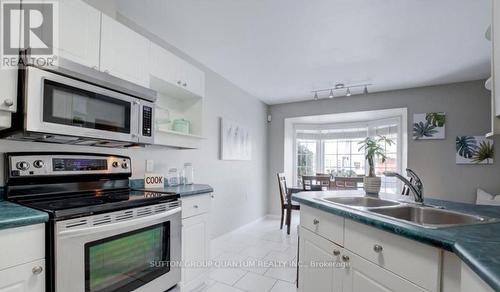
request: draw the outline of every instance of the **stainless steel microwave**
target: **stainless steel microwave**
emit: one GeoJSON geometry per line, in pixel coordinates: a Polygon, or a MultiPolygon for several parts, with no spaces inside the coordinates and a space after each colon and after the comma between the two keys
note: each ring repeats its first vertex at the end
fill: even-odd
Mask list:
{"type": "Polygon", "coordinates": [[[138,145],[152,144],[154,140],[154,103],[156,99],[156,92],[106,74],[68,61],[65,67],[60,67],[55,70],[48,70],[29,65],[19,70],[19,77],[18,112],[13,115],[12,128],[1,132],[0,135],[6,138],[16,140],[24,140],[79,145],[111,147],[124,147],[138,145]]]}

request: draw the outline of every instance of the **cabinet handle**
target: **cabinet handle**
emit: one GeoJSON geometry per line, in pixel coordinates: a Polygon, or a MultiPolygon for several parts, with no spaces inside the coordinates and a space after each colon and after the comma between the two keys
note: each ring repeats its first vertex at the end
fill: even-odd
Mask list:
{"type": "Polygon", "coordinates": [[[43,271],[43,267],[39,266],[36,266],[32,268],[32,273],[35,275],[41,274],[43,271]]]}
{"type": "Polygon", "coordinates": [[[333,253],[333,255],[337,256],[340,255],[340,251],[338,250],[334,250],[333,253]]]}
{"type": "Polygon", "coordinates": [[[196,209],[200,207],[197,205],[192,206],[196,209]]]}
{"type": "Polygon", "coordinates": [[[342,261],[345,262],[349,262],[350,259],[349,256],[345,255],[342,256],[342,261]]]}
{"type": "Polygon", "coordinates": [[[373,248],[373,250],[377,253],[379,253],[383,251],[383,247],[381,245],[375,244],[373,248]]]}
{"type": "Polygon", "coordinates": [[[4,102],[5,106],[9,107],[13,106],[14,103],[12,99],[8,98],[9,99],[5,99],[4,102]]]}
{"type": "Polygon", "coordinates": [[[314,225],[318,225],[319,224],[319,220],[318,219],[314,219],[313,222],[314,225]]]}

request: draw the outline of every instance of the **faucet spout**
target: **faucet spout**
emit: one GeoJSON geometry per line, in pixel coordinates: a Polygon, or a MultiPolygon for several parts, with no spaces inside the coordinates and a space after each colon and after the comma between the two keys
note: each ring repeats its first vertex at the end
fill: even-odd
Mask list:
{"type": "Polygon", "coordinates": [[[423,188],[423,184],[419,177],[417,176],[415,172],[410,169],[406,169],[409,175],[414,181],[415,182],[411,182],[406,178],[398,173],[394,172],[384,172],[384,175],[388,177],[395,177],[402,181],[406,186],[408,186],[414,197],[415,202],[418,203],[423,203],[424,199],[423,188]]]}

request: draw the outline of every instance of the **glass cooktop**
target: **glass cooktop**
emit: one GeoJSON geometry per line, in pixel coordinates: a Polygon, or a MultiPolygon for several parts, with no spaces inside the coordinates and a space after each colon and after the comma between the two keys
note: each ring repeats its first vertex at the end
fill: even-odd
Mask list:
{"type": "Polygon", "coordinates": [[[45,197],[42,199],[28,199],[18,200],[17,203],[36,209],[48,212],[51,217],[59,219],[86,216],[100,213],[117,211],[118,210],[173,201],[178,199],[179,195],[174,193],[170,193],[143,191],[127,189],[122,190],[102,191],[89,192],[74,194],[76,193],[65,193],[52,196],[49,198],[45,197]]]}

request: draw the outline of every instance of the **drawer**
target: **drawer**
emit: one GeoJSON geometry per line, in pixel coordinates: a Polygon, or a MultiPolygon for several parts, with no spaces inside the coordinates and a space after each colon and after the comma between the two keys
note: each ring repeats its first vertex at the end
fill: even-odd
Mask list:
{"type": "Polygon", "coordinates": [[[345,244],[346,248],[366,259],[400,276],[429,291],[440,291],[441,250],[409,239],[362,224],[350,220],[346,220],[345,225],[345,244]]]}
{"type": "Polygon", "coordinates": [[[300,225],[305,228],[341,246],[344,246],[344,218],[339,216],[335,215],[313,208],[301,204],[300,219],[300,225]]]}
{"type": "Polygon", "coordinates": [[[19,265],[6,269],[0,271],[0,291],[11,292],[19,291],[28,292],[45,292],[46,267],[44,258],[39,260],[19,265]]]}
{"type": "Polygon", "coordinates": [[[0,230],[0,270],[26,263],[45,258],[45,224],[38,224],[21,227],[0,230]]]}
{"type": "Polygon", "coordinates": [[[209,212],[210,208],[211,200],[210,194],[205,194],[201,195],[197,195],[181,198],[182,206],[182,219],[186,218],[209,212]]]}

